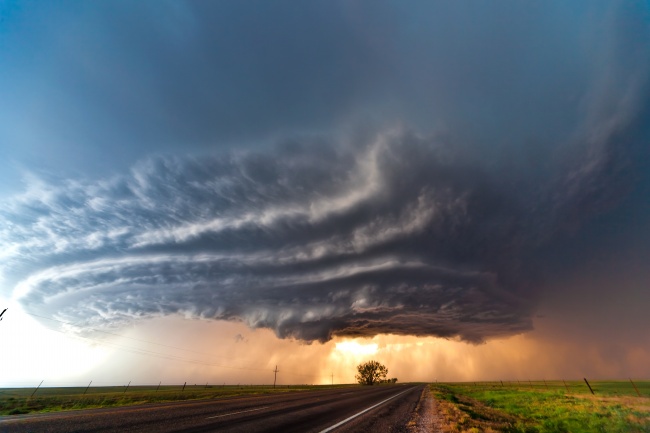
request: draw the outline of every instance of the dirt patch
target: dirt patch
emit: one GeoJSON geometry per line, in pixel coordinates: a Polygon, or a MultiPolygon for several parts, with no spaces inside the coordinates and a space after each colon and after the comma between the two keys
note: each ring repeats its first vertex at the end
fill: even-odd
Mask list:
{"type": "Polygon", "coordinates": [[[448,390],[440,388],[435,390],[435,399],[440,420],[440,433],[495,433],[507,430],[517,424],[525,424],[524,420],[496,409],[487,406],[479,401],[463,395],[456,394],[448,390]]]}

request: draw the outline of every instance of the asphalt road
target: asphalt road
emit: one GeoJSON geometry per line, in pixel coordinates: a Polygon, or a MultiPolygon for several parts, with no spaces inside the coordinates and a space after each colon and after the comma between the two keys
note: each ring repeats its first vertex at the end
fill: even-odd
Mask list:
{"type": "Polygon", "coordinates": [[[48,432],[52,433],[89,432],[313,432],[407,432],[406,426],[415,409],[424,385],[393,385],[372,387],[308,391],[221,400],[195,401],[112,408],[30,415],[0,417],[0,432],[48,432]]]}

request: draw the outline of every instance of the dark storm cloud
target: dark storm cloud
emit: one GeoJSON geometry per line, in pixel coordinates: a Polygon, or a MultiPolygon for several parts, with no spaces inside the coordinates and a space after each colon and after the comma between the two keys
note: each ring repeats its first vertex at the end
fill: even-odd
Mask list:
{"type": "Polygon", "coordinates": [[[3,233],[13,248],[4,273],[30,275],[17,283],[17,292],[28,306],[44,304],[63,317],[91,323],[176,313],[215,319],[242,320],[254,327],[270,327],[283,337],[326,340],[334,334],[371,335],[382,332],[423,335],[460,336],[471,341],[528,329],[528,304],[515,287],[500,281],[498,260],[508,260],[499,250],[513,248],[509,236],[520,234],[523,214],[478,167],[467,165],[433,138],[428,140],[405,132],[382,133],[374,142],[343,147],[325,143],[314,145],[285,144],[271,155],[255,152],[210,159],[156,158],[135,167],[130,175],[98,183],[69,183],[62,188],[30,194],[14,202],[4,218],[14,226],[3,233]]]}
{"type": "Polygon", "coordinates": [[[335,335],[366,336],[382,333],[457,337],[474,342],[531,329],[531,316],[546,291],[548,271],[563,272],[606,241],[648,234],[648,210],[641,205],[648,190],[649,32],[647,23],[628,7],[503,4],[467,7],[460,2],[403,6],[399,3],[286,3],[182,3],[141,3],[134,9],[62,9],[70,25],[56,40],[52,59],[36,56],[48,66],[48,83],[36,81],[11,110],[2,104],[5,121],[3,140],[32,143],[70,156],[70,143],[84,143],[92,159],[115,162],[115,154],[141,158],[128,174],[76,177],[33,176],[24,194],[7,199],[0,211],[0,268],[5,285],[27,306],[82,326],[110,326],[141,318],[175,314],[212,319],[240,320],[251,326],[272,328],[279,336],[323,341],[335,335]],[[100,25],[85,38],[77,38],[88,22],[100,25]],[[166,156],[149,156],[155,149],[167,150],[166,156]],[[364,128],[338,128],[359,122],[364,128]]]}
{"type": "MultiPolygon", "coordinates": [[[[450,137],[423,137],[405,130],[386,131],[371,141],[351,145],[299,139],[277,145],[272,152],[250,151],[209,158],[157,157],[135,166],[130,174],[98,182],[68,182],[59,187],[40,185],[8,204],[4,211],[5,278],[16,281],[16,294],[26,306],[43,308],[79,325],[104,325],[161,315],[178,314],[209,319],[241,320],[253,327],[271,327],[279,336],[324,341],[335,335],[370,336],[379,333],[457,337],[474,342],[530,329],[530,318],[541,289],[536,264],[529,259],[565,230],[566,214],[582,222],[596,215],[599,208],[587,208],[576,217],[574,199],[582,194],[601,196],[607,192],[591,190],[593,185],[618,184],[629,171],[598,169],[640,156],[626,140],[607,143],[596,167],[583,176],[591,181],[573,181],[577,173],[593,166],[588,157],[544,185],[529,181],[525,173],[506,172],[508,164],[490,170],[450,145],[450,137]]],[[[589,145],[587,156],[598,150],[589,145]]]]}

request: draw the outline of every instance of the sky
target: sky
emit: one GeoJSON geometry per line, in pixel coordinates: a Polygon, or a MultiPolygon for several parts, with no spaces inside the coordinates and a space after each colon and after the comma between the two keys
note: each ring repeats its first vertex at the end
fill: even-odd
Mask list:
{"type": "Polygon", "coordinates": [[[0,322],[0,386],[107,384],[196,383],[272,383],[274,366],[279,366],[278,383],[351,383],[358,363],[376,359],[401,381],[650,378],[650,88],[650,5],[644,1],[501,2],[393,1],[76,1],[42,2],[0,0],[0,310],[7,309],[0,322]]]}

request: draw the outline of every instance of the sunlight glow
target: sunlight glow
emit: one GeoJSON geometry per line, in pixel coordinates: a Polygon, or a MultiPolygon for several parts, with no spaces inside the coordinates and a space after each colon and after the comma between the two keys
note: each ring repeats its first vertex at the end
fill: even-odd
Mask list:
{"type": "Polygon", "coordinates": [[[343,341],[345,342],[336,343],[336,350],[337,350],[346,354],[359,355],[373,355],[377,353],[378,349],[378,344],[375,343],[362,345],[355,341],[343,341]]]}
{"type": "Polygon", "coordinates": [[[43,378],[47,383],[43,386],[68,385],[68,380],[77,379],[103,361],[111,350],[97,345],[90,344],[73,336],[46,328],[32,318],[21,311],[20,306],[16,303],[9,304],[5,299],[5,305],[10,307],[1,323],[0,342],[3,354],[0,358],[0,386],[8,387],[33,385],[37,378],[43,378]]]}

